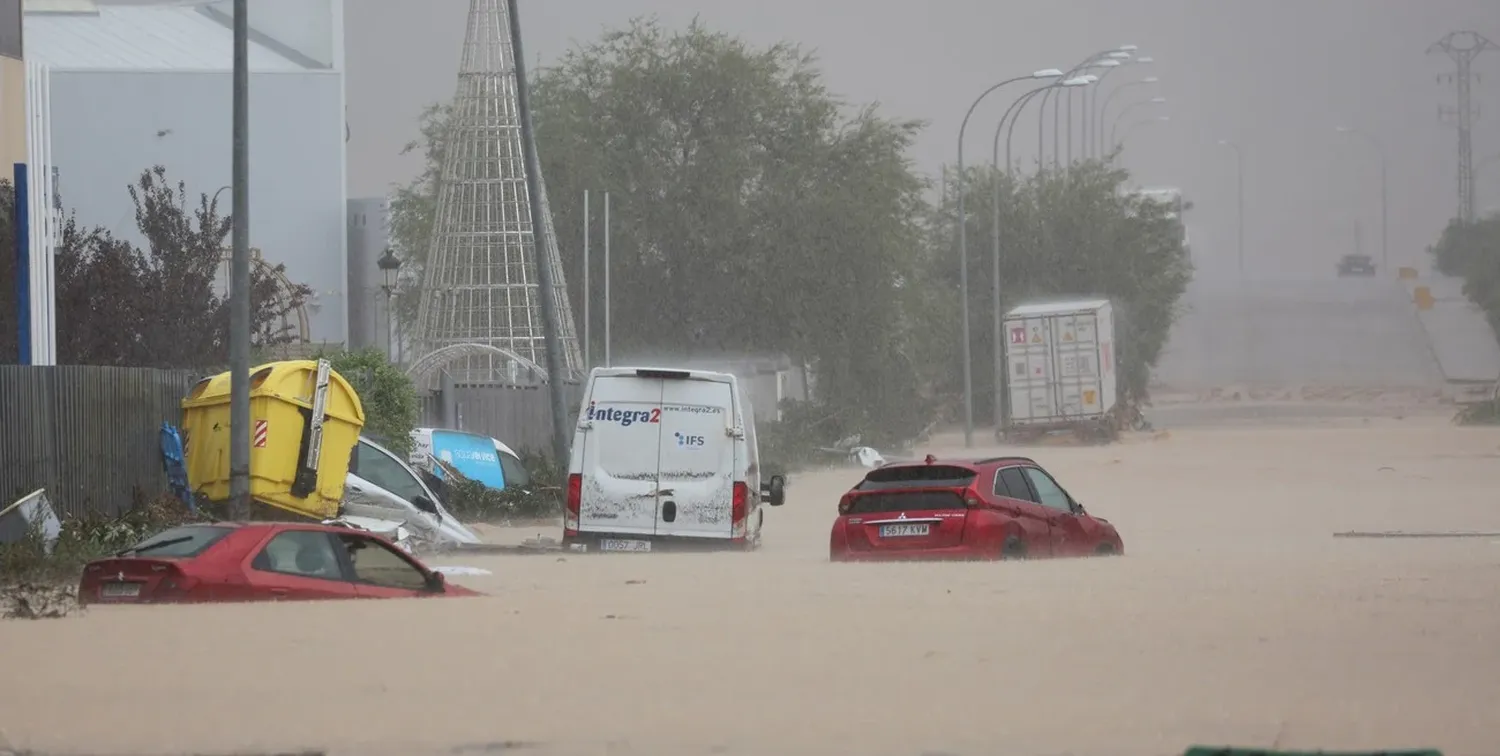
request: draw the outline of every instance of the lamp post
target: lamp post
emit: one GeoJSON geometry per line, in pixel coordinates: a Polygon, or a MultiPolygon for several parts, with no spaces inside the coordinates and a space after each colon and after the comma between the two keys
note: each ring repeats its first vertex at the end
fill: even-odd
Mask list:
{"type": "MultiPolygon", "coordinates": [[[[1064,78],[1072,78],[1076,76],[1094,62],[1116,52],[1124,52],[1133,53],[1139,48],[1135,45],[1122,45],[1122,46],[1090,55],[1078,64],[1064,72],[1064,78]]],[[[1038,128],[1038,154],[1045,152],[1043,143],[1045,130],[1047,100],[1054,92],[1048,91],[1043,94],[1040,106],[1038,128]]],[[[1054,169],[1058,167],[1059,145],[1059,101],[1053,97],[1053,157],[1054,169]]]]}
{"type": "Polygon", "coordinates": [[[1364,139],[1374,147],[1379,157],[1381,178],[1380,182],[1381,226],[1381,247],[1382,269],[1389,270],[1388,246],[1388,194],[1387,171],[1388,163],[1386,150],[1380,141],[1366,132],[1352,127],[1341,126],[1336,127],[1336,131],[1343,134],[1356,136],[1364,139]]]}
{"type": "Polygon", "coordinates": [[[232,135],[231,156],[232,212],[229,320],[230,408],[229,511],[232,519],[247,520],[250,513],[250,429],[251,417],[249,396],[250,368],[250,259],[248,214],[249,206],[248,183],[248,105],[249,66],[248,61],[248,0],[234,0],[232,7],[232,135]]]}
{"type": "Polygon", "coordinates": [[[960,267],[960,296],[962,315],[962,347],[965,425],[965,447],[973,447],[973,435],[972,358],[970,340],[970,322],[968,306],[968,261],[965,205],[966,181],[963,156],[963,142],[969,120],[977,106],[991,93],[1011,83],[1040,78],[1054,78],[1057,74],[1056,69],[1046,69],[999,82],[985,90],[970,105],[962,121],[958,135],[957,160],[957,218],[959,237],[960,267]]]}
{"type": "MultiPolygon", "coordinates": [[[[1098,87],[1081,91],[1082,118],[1080,125],[1080,158],[1087,159],[1091,156],[1090,139],[1093,109],[1092,102],[1097,99],[1098,87]]],[[[1090,65],[1090,69],[1104,69],[1096,76],[1101,87],[1104,80],[1111,72],[1122,65],[1132,54],[1128,52],[1116,51],[1090,65]]],[[[1068,93],[1071,102],[1073,93],[1068,93]]],[[[1070,105],[1070,121],[1071,119],[1071,103],[1070,105]]]]}
{"type": "Polygon", "coordinates": [[[1229,147],[1234,151],[1236,159],[1237,193],[1237,258],[1239,277],[1243,284],[1245,277],[1244,211],[1244,189],[1243,152],[1241,147],[1235,141],[1225,139],[1218,141],[1219,145],[1229,147]]]}
{"type": "Polygon", "coordinates": [[[1165,104],[1168,100],[1164,97],[1153,97],[1152,99],[1133,102],[1124,107],[1115,117],[1111,126],[1111,142],[1116,143],[1115,137],[1120,124],[1129,113],[1136,108],[1148,105],[1154,105],[1165,104]]]}
{"type": "MultiPolygon", "coordinates": [[[[1100,75],[1101,85],[1090,93],[1090,106],[1087,113],[1089,128],[1086,139],[1093,157],[1103,157],[1105,146],[1103,137],[1104,125],[1102,109],[1098,100],[1103,81],[1115,68],[1111,68],[1100,75]]],[[[1120,52],[1112,55],[1122,65],[1133,64],[1137,65],[1154,63],[1154,58],[1147,56],[1133,58],[1132,53],[1120,52]]],[[[1115,90],[1126,88],[1137,83],[1133,81],[1125,84],[1115,90]]],[[[1106,104],[1114,92],[1105,98],[1106,104]]],[[[1149,77],[1154,82],[1156,77],[1149,77]]]]}
{"type": "MultiPolygon", "coordinates": [[[[1010,127],[1007,134],[1005,166],[1008,172],[1012,168],[1009,134],[1013,134],[1014,126],[1025,106],[1035,95],[1057,87],[1083,86],[1084,81],[1074,78],[1055,82],[1032,90],[1018,97],[1007,109],[998,123],[994,135],[992,151],[992,174],[994,178],[992,217],[992,290],[994,395],[993,417],[997,432],[1002,428],[1005,419],[1003,385],[1002,379],[1005,375],[1002,362],[1003,349],[1000,274],[1001,240],[999,147],[1000,135],[1008,120],[1010,127]]],[[[1063,73],[1055,68],[1039,73],[1055,73],[1059,78],[1063,73]]]]}
{"type": "Polygon", "coordinates": [[[392,308],[392,299],[402,261],[394,253],[389,246],[377,261],[377,267],[381,270],[383,278],[382,290],[385,298],[385,312],[387,323],[387,353],[388,359],[395,359],[396,364],[400,364],[400,359],[395,357],[393,346],[397,342],[394,338],[394,314],[392,308]]]}
{"type": "MultiPolygon", "coordinates": [[[[1159,78],[1154,76],[1124,83],[1117,87],[1106,97],[1099,109],[1097,119],[1098,133],[1097,137],[1099,154],[1103,154],[1106,148],[1105,132],[1103,126],[1111,103],[1118,94],[1133,87],[1158,83],[1159,78]]],[[[1109,148],[1113,149],[1113,144],[1109,144],[1109,148]]],[[[1143,62],[1151,59],[1143,58],[1143,62]]]]}

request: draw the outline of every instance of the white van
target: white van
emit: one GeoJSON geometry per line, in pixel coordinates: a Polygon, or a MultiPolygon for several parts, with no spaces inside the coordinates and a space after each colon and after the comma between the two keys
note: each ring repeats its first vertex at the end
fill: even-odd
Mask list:
{"type": "Polygon", "coordinates": [[[592,369],[585,391],[570,456],[563,543],[603,551],[645,552],[673,546],[720,546],[753,548],[759,544],[763,514],[760,503],[779,506],[784,502],[784,479],[773,475],[762,485],[753,416],[734,375],[698,370],[617,367],[592,369]]]}

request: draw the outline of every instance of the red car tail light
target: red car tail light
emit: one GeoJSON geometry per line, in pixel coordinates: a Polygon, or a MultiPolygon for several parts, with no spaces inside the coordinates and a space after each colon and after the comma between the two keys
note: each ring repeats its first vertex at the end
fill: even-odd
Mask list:
{"type": "Polygon", "coordinates": [[[567,481],[564,528],[566,532],[574,533],[578,532],[581,507],[581,496],[582,478],[581,474],[569,474],[567,481]]]}
{"type": "Polygon", "coordinates": [[[963,498],[964,503],[967,508],[977,508],[982,505],[982,501],[977,492],[971,489],[966,489],[963,498]]]}
{"type": "Polygon", "coordinates": [[[846,515],[853,509],[853,499],[851,494],[846,493],[840,498],[838,505],[838,511],[840,515],[846,515]]]}
{"type": "Polygon", "coordinates": [[[746,533],[746,520],[748,512],[748,485],[743,482],[734,482],[732,492],[732,524],[731,539],[745,538],[746,533]]]}

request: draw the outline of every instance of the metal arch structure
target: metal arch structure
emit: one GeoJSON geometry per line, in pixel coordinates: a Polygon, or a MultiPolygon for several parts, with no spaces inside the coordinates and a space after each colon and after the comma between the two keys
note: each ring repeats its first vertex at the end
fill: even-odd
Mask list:
{"type": "MultiPolygon", "coordinates": [[[[297,287],[283,271],[278,271],[275,266],[266,261],[260,248],[253,247],[250,251],[252,269],[264,272],[276,280],[280,289],[288,295],[297,287]]],[[[284,325],[295,329],[296,343],[309,343],[310,336],[309,316],[305,305],[290,309],[289,315],[295,317],[295,324],[287,315],[282,316],[284,325]]],[[[228,293],[229,268],[231,264],[232,249],[226,247],[221,250],[220,264],[224,270],[224,280],[226,284],[224,291],[226,298],[228,293]]]]}
{"type": "Polygon", "coordinates": [[[461,343],[448,345],[426,354],[414,362],[407,370],[407,374],[418,387],[430,387],[430,382],[440,369],[449,364],[460,362],[466,362],[475,357],[484,358],[492,362],[504,362],[516,365],[535,376],[539,382],[546,382],[548,378],[547,371],[540,365],[508,349],[481,343],[461,343]]]}

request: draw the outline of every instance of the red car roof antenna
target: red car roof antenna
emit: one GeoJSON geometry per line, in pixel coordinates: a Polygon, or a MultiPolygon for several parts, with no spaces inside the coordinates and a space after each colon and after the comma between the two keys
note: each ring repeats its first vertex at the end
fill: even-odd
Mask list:
{"type": "Polygon", "coordinates": [[[937,457],[932,454],[928,454],[925,458],[925,463],[929,465],[933,464],[937,461],[937,457]]]}

